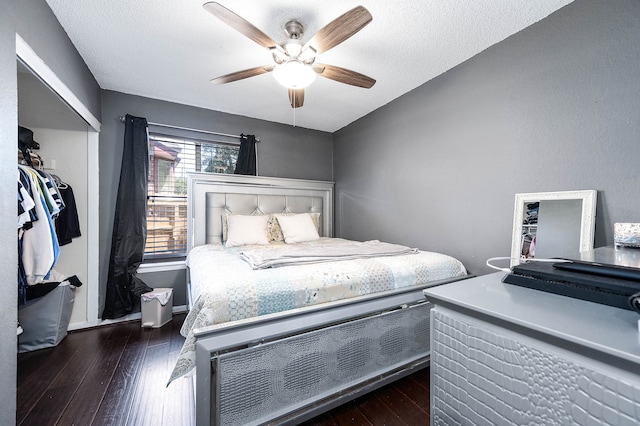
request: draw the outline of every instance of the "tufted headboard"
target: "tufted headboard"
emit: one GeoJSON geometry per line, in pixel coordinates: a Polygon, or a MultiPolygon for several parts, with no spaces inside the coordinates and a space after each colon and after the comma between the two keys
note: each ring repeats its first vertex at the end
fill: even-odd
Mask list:
{"type": "Polygon", "coordinates": [[[188,250],[198,245],[222,242],[222,215],[231,214],[305,213],[309,212],[320,213],[320,236],[333,237],[333,182],[251,176],[203,173],[190,173],[188,177],[188,231],[187,242],[188,250]]]}

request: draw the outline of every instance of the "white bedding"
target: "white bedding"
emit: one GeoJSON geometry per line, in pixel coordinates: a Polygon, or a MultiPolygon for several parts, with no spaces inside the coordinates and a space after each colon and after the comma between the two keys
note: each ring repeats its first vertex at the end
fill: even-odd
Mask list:
{"type": "Polygon", "coordinates": [[[395,244],[385,243],[376,240],[361,242],[326,238],[317,244],[281,244],[276,246],[247,249],[240,252],[239,256],[249,264],[252,269],[263,269],[293,265],[299,265],[313,263],[387,256],[392,256],[417,253],[418,249],[395,244]]]}
{"type": "MultiPolygon", "coordinates": [[[[267,249],[271,247],[282,247],[285,243],[273,243],[266,246],[247,246],[228,248],[218,244],[203,245],[193,248],[187,258],[190,276],[193,306],[186,318],[181,331],[186,339],[170,381],[191,373],[195,366],[195,344],[194,329],[286,310],[421,284],[466,275],[466,270],[460,261],[443,254],[420,251],[400,255],[335,261],[255,270],[239,256],[240,252],[252,249],[267,249]]],[[[315,241],[298,244],[316,251],[331,245],[347,245],[353,242],[341,239],[322,238],[315,241]]]]}

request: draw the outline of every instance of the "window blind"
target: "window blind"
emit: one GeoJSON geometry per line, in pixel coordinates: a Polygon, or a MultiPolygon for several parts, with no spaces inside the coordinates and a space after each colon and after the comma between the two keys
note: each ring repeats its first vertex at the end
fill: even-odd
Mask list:
{"type": "Polygon", "coordinates": [[[179,138],[149,133],[149,166],[147,220],[147,236],[144,255],[145,259],[169,257],[179,257],[187,255],[187,172],[234,173],[239,150],[238,144],[179,138]]]}

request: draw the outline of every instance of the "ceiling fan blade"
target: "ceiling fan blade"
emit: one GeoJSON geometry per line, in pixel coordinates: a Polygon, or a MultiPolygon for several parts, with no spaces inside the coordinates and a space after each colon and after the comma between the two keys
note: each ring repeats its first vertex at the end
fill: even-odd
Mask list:
{"type": "Polygon", "coordinates": [[[376,80],[354,71],[332,65],[322,64],[315,64],[312,68],[318,74],[323,77],[354,86],[370,89],[376,82],[376,80]]]}
{"type": "Polygon", "coordinates": [[[268,49],[275,48],[282,48],[273,39],[249,22],[243,18],[216,2],[208,2],[203,5],[205,10],[206,10],[231,27],[238,31],[258,44],[268,49]]]}
{"type": "Polygon", "coordinates": [[[359,31],[372,20],[372,16],[368,10],[362,6],[357,6],[334,20],[321,29],[309,40],[302,50],[311,47],[319,54],[324,52],[338,45],[359,31]]]}
{"type": "Polygon", "coordinates": [[[293,89],[289,88],[288,91],[289,98],[292,108],[295,108],[302,107],[304,102],[304,89],[301,88],[297,89],[293,89]]]}
{"type": "Polygon", "coordinates": [[[231,82],[255,76],[270,72],[276,67],[274,66],[260,66],[235,72],[231,73],[212,79],[210,83],[217,84],[222,84],[231,82]]]}

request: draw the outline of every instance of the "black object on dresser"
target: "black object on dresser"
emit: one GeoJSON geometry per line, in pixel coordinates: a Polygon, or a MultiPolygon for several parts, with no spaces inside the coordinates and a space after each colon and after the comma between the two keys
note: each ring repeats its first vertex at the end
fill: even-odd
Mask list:
{"type": "Polygon", "coordinates": [[[532,262],[514,266],[511,273],[504,277],[503,282],[522,286],[575,298],[626,309],[640,311],[640,249],[627,247],[605,246],[577,253],[568,253],[556,262],[532,262]]]}

